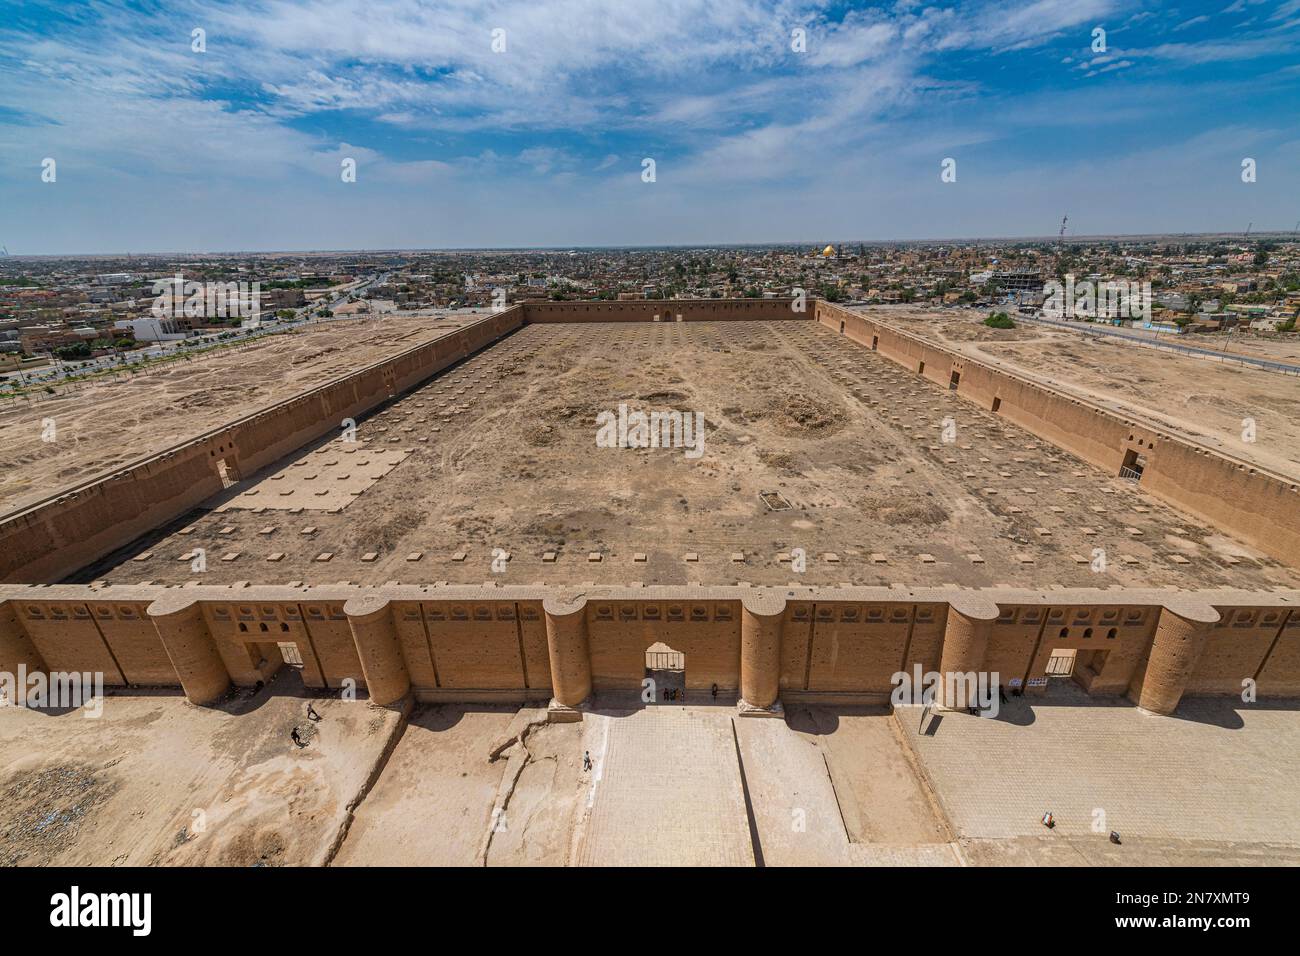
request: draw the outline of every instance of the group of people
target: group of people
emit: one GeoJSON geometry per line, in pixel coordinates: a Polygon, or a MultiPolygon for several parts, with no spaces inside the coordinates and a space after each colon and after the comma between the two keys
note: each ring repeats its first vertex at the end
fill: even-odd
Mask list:
{"type": "MultiPolygon", "coordinates": [[[[303,735],[299,732],[299,727],[295,725],[290,734],[291,739],[297,747],[302,748],[307,747],[307,742],[303,735]]],[[[308,702],[306,711],[308,719],[314,722],[319,722],[322,718],[320,714],[316,711],[310,702],[308,702]]]]}
{"type": "MultiPolygon", "coordinates": [[[[1009,703],[1007,695],[999,683],[997,689],[1000,703],[1005,704],[1009,703]]],[[[971,706],[967,708],[968,714],[972,716],[980,716],[981,712],[979,706],[971,706]]],[[[1018,697],[1023,696],[1023,689],[1017,686],[1012,689],[1012,695],[1018,697]]]]}
{"type": "MultiPolygon", "coordinates": [[[[664,701],[685,700],[685,688],[669,688],[665,687],[662,692],[664,701]]],[[[716,700],[719,693],[719,687],[715,682],[711,687],[711,695],[716,700]]]]}

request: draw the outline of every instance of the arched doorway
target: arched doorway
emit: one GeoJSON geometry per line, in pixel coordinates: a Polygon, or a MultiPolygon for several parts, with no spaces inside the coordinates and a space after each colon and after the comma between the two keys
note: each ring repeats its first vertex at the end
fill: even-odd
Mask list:
{"type": "Polygon", "coordinates": [[[658,703],[683,702],[686,698],[686,657],[684,653],[674,649],[660,641],[649,646],[645,652],[645,678],[653,682],[654,701],[658,703]]]}

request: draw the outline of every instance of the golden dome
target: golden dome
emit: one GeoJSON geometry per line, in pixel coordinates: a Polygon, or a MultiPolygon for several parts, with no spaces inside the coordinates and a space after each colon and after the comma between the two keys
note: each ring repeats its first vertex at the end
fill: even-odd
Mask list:
{"type": "Polygon", "coordinates": [[[833,245],[827,245],[822,252],[822,257],[832,257],[836,255],[835,249],[833,245]]]}

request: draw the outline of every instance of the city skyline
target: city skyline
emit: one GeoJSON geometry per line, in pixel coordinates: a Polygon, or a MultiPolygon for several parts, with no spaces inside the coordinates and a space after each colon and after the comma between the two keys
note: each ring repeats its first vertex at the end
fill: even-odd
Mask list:
{"type": "Polygon", "coordinates": [[[10,253],[0,256],[0,260],[57,259],[174,258],[178,256],[307,256],[494,253],[633,252],[718,250],[723,251],[770,250],[775,251],[816,250],[827,244],[844,253],[855,253],[858,245],[868,247],[985,246],[990,244],[1055,246],[1063,240],[1065,244],[1090,245],[1115,241],[1127,243],[1167,240],[1179,243],[1229,242],[1242,247],[1262,241],[1294,241],[1295,229],[1252,229],[1248,236],[1242,232],[1207,232],[1076,235],[1055,236],[1049,235],[942,237],[907,239],[849,239],[825,237],[745,243],[737,242],[662,243],[656,244],[441,246],[418,247],[410,246],[337,248],[195,249],[165,249],[153,251],[121,250],[88,253],[73,250],[57,253],[10,253]]]}
{"type": "Polygon", "coordinates": [[[574,248],[775,245],[852,236],[854,242],[1048,238],[1069,213],[1067,237],[1292,231],[1298,211],[1292,185],[1300,149],[1294,103],[1300,100],[1300,2],[1124,5],[1112,1],[861,6],[757,1],[605,6],[576,0],[481,4],[287,0],[241,7],[203,2],[97,4],[69,11],[46,4],[5,4],[0,39],[0,242],[14,255],[409,249],[574,248]],[[342,181],[341,166],[355,160],[356,182],[342,181]],[[42,180],[47,158],[56,161],[54,182],[42,180]],[[1245,159],[1253,160],[1254,181],[1243,181],[1245,159]]]}

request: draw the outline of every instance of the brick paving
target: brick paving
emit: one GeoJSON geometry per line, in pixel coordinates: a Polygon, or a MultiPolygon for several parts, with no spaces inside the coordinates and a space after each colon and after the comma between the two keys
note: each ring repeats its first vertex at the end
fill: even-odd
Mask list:
{"type": "Polygon", "coordinates": [[[1111,830],[1148,840],[1299,845],[1300,837],[1300,716],[1294,708],[1244,705],[1234,699],[1186,699],[1173,719],[1146,716],[1128,702],[1089,700],[1076,686],[1061,684],[1043,702],[1013,699],[996,719],[945,713],[932,737],[920,732],[918,708],[899,708],[899,722],[950,819],[962,838],[1007,838],[1048,835],[1040,820],[1045,811],[1055,815],[1055,836],[1105,839],[1111,830]],[[1092,829],[1096,809],[1106,813],[1100,834],[1092,829]]]}
{"type": "Polygon", "coordinates": [[[735,725],[756,820],[763,862],[767,866],[845,866],[850,864],[848,837],[834,786],[828,774],[824,753],[818,742],[794,731],[781,719],[737,719],[735,725]]]}
{"type": "Polygon", "coordinates": [[[578,858],[580,865],[667,866],[752,866],[754,861],[729,709],[656,704],[618,717],[593,712],[585,718],[605,725],[590,730],[588,740],[601,741],[591,751],[596,764],[593,796],[578,858]]]}
{"type": "Polygon", "coordinates": [[[1121,845],[1113,845],[1103,836],[1075,837],[1051,835],[992,840],[963,840],[956,851],[967,866],[1140,866],[1146,867],[1209,866],[1300,866],[1300,845],[1253,843],[1234,843],[1125,837],[1121,845]]]}
{"type": "Polygon", "coordinates": [[[953,844],[924,844],[911,847],[862,844],[851,844],[848,850],[852,864],[856,866],[871,867],[939,866],[946,867],[962,866],[963,862],[953,844]]]}

